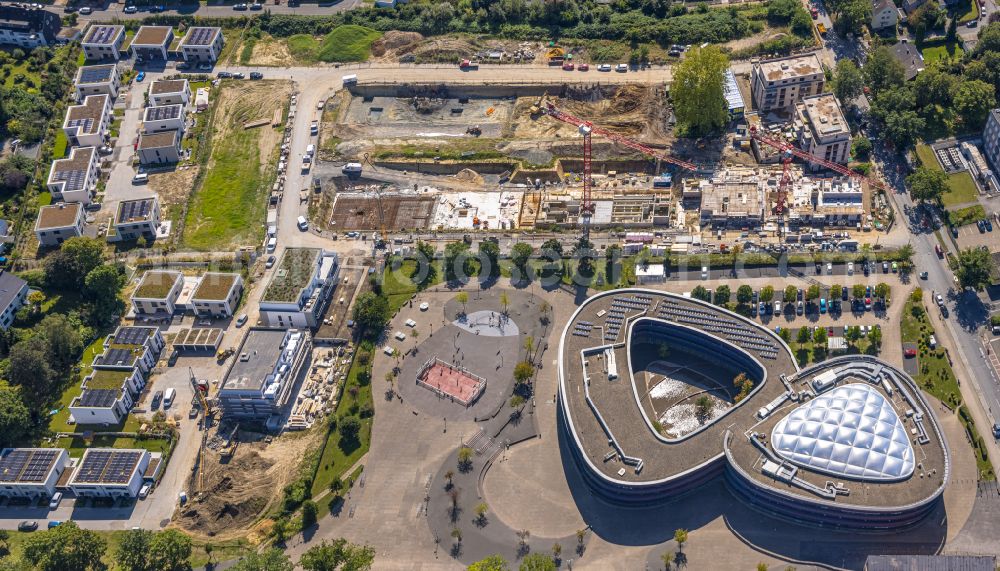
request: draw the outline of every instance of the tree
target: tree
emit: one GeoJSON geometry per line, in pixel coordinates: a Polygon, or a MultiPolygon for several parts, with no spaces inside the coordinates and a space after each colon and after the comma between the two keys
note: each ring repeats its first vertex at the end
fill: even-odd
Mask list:
{"type": "Polygon", "coordinates": [[[551,556],[539,553],[532,553],[527,555],[523,558],[519,567],[519,571],[555,571],[557,567],[551,556]]]}
{"type": "Polygon", "coordinates": [[[388,301],[385,297],[371,292],[364,292],[356,299],[353,311],[353,318],[358,330],[363,337],[377,337],[384,329],[391,316],[388,301]]]}
{"type": "Polygon", "coordinates": [[[682,551],[684,543],[686,543],[688,539],[688,530],[681,528],[674,531],[674,540],[678,545],[678,550],[682,551]]]}
{"type": "Polygon", "coordinates": [[[530,244],[522,242],[518,242],[511,248],[511,262],[519,271],[522,280],[530,279],[530,275],[527,266],[530,259],[533,253],[533,248],[530,244]]]}
{"type": "Polygon", "coordinates": [[[561,257],[563,253],[563,248],[561,243],[558,239],[554,238],[550,238],[543,243],[541,247],[541,251],[544,252],[548,251],[553,252],[559,257],[561,257]]]}
{"type": "Polygon", "coordinates": [[[497,554],[486,557],[479,561],[472,564],[468,567],[468,571],[509,571],[509,564],[501,555],[497,554]]]}
{"type": "Polygon", "coordinates": [[[241,558],[235,565],[229,568],[232,571],[294,571],[294,566],[287,555],[286,556],[282,550],[272,547],[261,553],[252,550],[241,558]]]}
{"type": "Polygon", "coordinates": [[[703,286],[699,285],[692,290],[691,295],[694,299],[698,299],[703,301],[710,302],[711,300],[711,293],[703,286]]]}
{"type": "Polygon", "coordinates": [[[298,564],[307,571],[335,571],[339,569],[346,571],[366,571],[372,568],[375,555],[374,549],[366,545],[362,546],[350,543],[341,537],[331,542],[324,541],[320,544],[312,547],[304,553],[298,564]]]}
{"type": "Polygon", "coordinates": [[[858,341],[861,337],[860,326],[849,326],[845,328],[845,338],[850,342],[854,342],[858,341]]]}
{"type": "Polygon", "coordinates": [[[701,136],[717,131],[725,125],[728,119],[728,114],[724,92],[724,75],[729,66],[728,58],[716,45],[703,48],[695,48],[687,52],[680,65],[676,67],[670,89],[670,93],[678,123],[691,135],[701,136]]]}
{"type": "Polygon", "coordinates": [[[949,19],[949,20],[946,32],[946,43],[951,44],[955,43],[957,39],[957,17],[953,17],[949,19]]]}
{"type": "Polygon", "coordinates": [[[93,308],[94,321],[98,323],[108,323],[112,321],[114,315],[120,313],[124,305],[120,297],[121,290],[125,284],[126,278],[123,267],[118,264],[101,266],[90,271],[85,277],[83,290],[84,296],[91,304],[93,308]]]}
{"type": "Polygon", "coordinates": [[[730,287],[724,284],[717,287],[715,291],[715,297],[714,295],[716,305],[723,305],[729,302],[731,295],[730,287]]]}
{"type": "Polygon", "coordinates": [[[911,197],[922,202],[928,202],[939,203],[942,195],[948,191],[948,179],[946,173],[941,170],[922,166],[917,168],[914,173],[906,177],[906,182],[910,189],[911,197]]]}
{"type": "Polygon", "coordinates": [[[866,0],[845,0],[838,8],[838,16],[833,26],[839,35],[845,35],[849,33],[857,35],[861,33],[866,22],[870,19],[872,4],[866,0]]]}
{"type": "Polygon", "coordinates": [[[808,343],[811,337],[810,331],[808,327],[802,327],[798,330],[797,337],[797,343],[802,344],[808,343]]]}
{"type": "Polygon", "coordinates": [[[528,361],[521,361],[515,365],[513,374],[516,384],[520,385],[529,382],[534,374],[534,366],[528,361]]]}
{"type": "Polygon", "coordinates": [[[873,93],[877,95],[884,90],[903,85],[905,80],[905,70],[901,63],[895,59],[894,55],[887,46],[879,46],[871,52],[863,71],[865,81],[873,93]]]}
{"type": "Polygon", "coordinates": [[[192,541],[190,537],[176,529],[166,529],[155,534],[149,544],[149,554],[150,570],[155,571],[187,571],[191,569],[189,560],[192,550],[192,541]]]}
{"type": "Polygon", "coordinates": [[[779,335],[783,341],[787,344],[791,341],[791,334],[790,329],[786,327],[787,328],[781,328],[779,335]]]}
{"type": "Polygon", "coordinates": [[[318,509],[316,503],[311,500],[306,500],[302,506],[302,516],[301,523],[303,529],[308,529],[315,525],[317,521],[317,515],[318,509]]]}
{"type": "Polygon", "coordinates": [[[756,571],[768,571],[768,565],[765,563],[761,562],[759,563],[758,563],[756,567],[756,571]]]}
{"type": "Polygon", "coordinates": [[[747,304],[752,300],[753,290],[750,285],[742,284],[737,290],[736,296],[738,303],[743,304],[747,304]]]}
{"type": "MultiPolygon", "coordinates": [[[[873,149],[873,145],[870,139],[864,137],[860,137],[855,139],[852,145],[852,153],[856,161],[869,161],[871,153],[873,149]]],[[[843,61],[850,61],[848,60],[840,60],[843,61]]]]}
{"type": "Polygon", "coordinates": [[[361,427],[361,421],[355,416],[347,416],[339,420],[338,427],[342,440],[346,440],[348,442],[357,442],[361,427]]]}
{"type": "Polygon", "coordinates": [[[761,289],[760,296],[760,300],[764,302],[769,302],[773,300],[774,293],[774,289],[771,285],[766,285],[761,289]]]}
{"type": "Polygon", "coordinates": [[[459,450],[457,456],[459,470],[465,472],[471,467],[473,455],[473,449],[467,446],[462,446],[459,450]]]}
{"type": "Polygon", "coordinates": [[[817,327],[813,333],[813,340],[816,345],[825,348],[828,336],[826,328],[822,327],[817,327]]]}
{"type": "Polygon", "coordinates": [[[21,387],[22,393],[28,401],[37,404],[46,403],[51,396],[55,375],[50,366],[46,346],[43,339],[37,336],[20,341],[10,349],[8,378],[11,384],[21,387]]]}
{"type": "Polygon", "coordinates": [[[868,334],[868,338],[872,345],[876,347],[880,347],[882,338],[881,329],[877,326],[871,329],[868,334]]]}
{"type": "Polygon", "coordinates": [[[70,238],[63,243],[60,249],[45,259],[46,281],[53,287],[64,289],[84,286],[84,278],[93,270],[104,264],[104,243],[97,239],[83,236],[70,238]]]}
{"type": "Polygon", "coordinates": [[[581,237],[573,247],[573,256],[578,258],[577,271],[580,275],[588,277],[593,276],[594,266],[594,260],[596,256],[593,245],[589,239],[581,237]]]}
{"type": "Polygon", "coordinates": [[[798,10],[792,18],[790,25],[791,31],[796,35],[802,38],[807,38],[810,36],[812,29],[812,22],[809,14],[808,14],[803,10],[798,10]]]}
{"type": "Polygon", "coordinates": [[[926,121],[914,111],[902,111],[890,113],[884,120],[885,132],[888,139],[898,148],[905,148],[919,138],[926,128],[926,121]]]}
{"type": "Polygon", "coordinates": [[[83,348],[83,341],[78,327],[74,326],[66,316],[61,314],[49,314],[38,325],[36,331],[45,341],[47,352],[51,359],[51,365],[55,370],[66,371],[76,362],[83,348]]]}
{"type": "Polygon", "coordinates": [[[422,241],[416,241],[414,260],[417,262],[410,276],[410,277],[419,290],[423,290],[431,284],[436,277],[436,269],[434,265],[435,250],[432,244],[422,241]]]}
{"type": "Polygon", "coordinates": [[[665,570],[669,571],[675,559],[675,554],[670,551],[666,551],[661,554],[660,558],[663,563],[665,570]]]}
{"type": "Polygon", "coordinates": [[[75,521],[69,520],[49,530],[32,535],[26,539],[23,548],[23,558],[39,571],[63,571],[67,570],[84,571],[93,571],[104,570],[106,567],[102,561],[107,545],[105,540],[95,532],[79,528],[75,521]]]}
{"type": "Polygon", "coordinates": [[[991,109],[996,108],[996,99],[994,86],[979,80],[968,80],[962,82],[955,91],[953,97],[953,104],[955,109],[968,129],[980,129],[985,123],[991,109]]]}
{"type": "Polygon", "coordinates": [[[150,566],[148,561],[150,548],[150,543],[153,536],[153,532],[141,529],[132,529],[124,533],[115,554],[115,562],[121,571],[150,571],[150,566]]]}
{"type": "Polygon", "coordinates": [[[734,378],[733,385],[738,389],[738,393],[734,396],[734,401],[738,403],[744,399],[753,389],[753,381],[745,375],[747,374],[741,372],[734,378]]]}
{"type": "Polygon", "coordinates": [[[471,259],[469,255],[469,245],[463,241],[457,241],[446,244],[444,256],[444,261],[445,279],[449,282],[454,282],[465,281],[472,273],[472,266],[471,259]]]}
{"type": "Polygon", "coordinates": [[[807,301],[811,301],[820,298],[820,289],[818,285],[812,283],[807,289],[805,296],[807,301]]]}
{"type": "Polygon", "coordinates": [[[843,291],[843,287],[838,284],[833,284],[830,289],[830,295],[831,299],[836,300],[841,299],[843,291]]]}
{"type": "Polygon", "coordinates": [[[502,309],[502,313],[506,314],[508,310],[509,306],[509,297],[506,292],[501,292],[499,297],[499,301],[502,309]]]}
{"type": "Polygon", "coordinates": [[[858,97],[863,93],[864,81],[861,72],[851,59],[845,58],[838,60],[834,74],[833,87],[834,93],[839,100],[846,103],[852,101],[858,97]]]}
{"type": "Polygon", "coordinates": [[[884,282],[879,282],[874,288],[874,293],[876,297],[881,298],[887,298],[891,290],[890,286],[884,282]]]}
{"type": "Polygon", "coordinates": [[[498,243],[492,240],[487,239],[481,241],[479,245],[479,257],[481,266],[486,272],[486,278],[492,279],[498,277],[500,274],[499,257],[500,251],[498,243]]]}
{"type": "Polygon", "coordinates": [[[783,299],[787,302],[790,302],[797,299],[797,289],[793,285],[789,285],[785,287],[783,299]]]}
{"type": "Polygon", "coordinates": [[[4,448],[11,447],[19,442],[24,436],[31,422],[30,412],[22,399],[20,391],[17,387],[12,387],[5,385],[0,385],[0,447],[4,448]]]}
{"type": "Polygon", "coordinates": [[[701,396],[695,401],[696,411],[696,416],[700,419],[707,419],[710,415],[714,407],[714,402],[706,393],[701,396]]]}
{"type": "Polygon", "coordinates": [[[960,286],[964,288],[971,288],[979,291],[991,283],[991,275],[994,269],[993,261],[989,251],[976,248],[967,248],[959,252],[958,261],[958,267],[956,274],[960,286]]]}
{"type": "Polygon", "coordinates": [[[468,294],[464,291],[459,293],[455,296],[455,300],[461,304],[463,308],[462,313],[465,314],[466,312],[466,306],[469,300],[468,294]]]}
{"type": "Polygon", "coordinates": [[[852,294],[853,298],[858,299],[864,298],[866,291],[866,287],[862,284],[855,284],[852,288],[852,294]]]}
{"type": "Polygon", "coordinates": [[[485,502],[481,502],[475,506],[474,511],[477,521],[481,522],[485,522],[488,511],[488,506],[485,502]]]}

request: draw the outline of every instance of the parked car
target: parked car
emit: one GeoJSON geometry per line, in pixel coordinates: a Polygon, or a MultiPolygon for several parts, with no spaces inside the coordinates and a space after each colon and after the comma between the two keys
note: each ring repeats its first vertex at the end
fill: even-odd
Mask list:
{"type": "Polygon", "coordinates": [[[579,64],[578,69],[579,71],[584,72],[589,71],[589,65],[585,63],[581,64],[579,64]]]}
{"type": "Polygon", "coordinates": [[[29,532],[37,530],[39,524],[35,521],[21,521],[18,525],[17,530],[23,532],[29,532]]]}
{"type": "Polygon", "coordinates": [[[612,71],[612,66],[609,64],[600,64],[597,68],[599,72],[608,72],[612,71]]]}
{"type": "Polygon", "coordinates": [[[79,9],[79,13],[82,15],[89,15],[93,13],[93,9],[89,6],[85,6],[79,9]]]}
{"type": "Polygon", "coordinates": [[[259,80],[263,79],[263,74],[259,72],[251,72],[248,77],[252,80],[259,80]]]}
{"type": "Polygon", "coordinates": [[[166,11],[166,7],[163,5],[154,5],[149,7],[149,12],[154,13],[158,13],[166,11]]]}
{"type": "Polygon", "coordinates": [[[140,82],[144,81],[146,75],[144,71],[140,71],[137,75],[135,79],[136,82],[140,82]]]}
{"type": "Polygon", "coordinates": [[[238,11],[244,11],[248,10],[248,5],[244,3],[238,3],[233,5],[233,10],[238,11]]]}
{"type": "Polygon", "coordinates": [[[926,271],[922,271],[924,272],[920,272],[919,277],[923,280],[927,280],[928,278],[928,272],[926,271]]]}
{"type": "Polygon", "coordinates": [[[776,300],[774,303],[774,311],[775,315],[781,315],[782,311],[782,304],[781,302],[776,300]]]}
{"type": "Polygon", "coordinates": [[[124,13],[129,14],[133,14],[138,12],[138,8],[137,7],[133,5],[129,5],[124,8],[124,13]]]}
{"type": "Polygon", "coordinates": [[[848,275],[853,275],[854,273],[854,263],[852,262],[848,262],[847,267],[847,271],[848,275]]]}
{"type": "Polygon", "coordinates": [[[825,314],[827,311],[827,302],[825,298],[821,298],[819,303],[820,311],[821,314],[825,314]]]}
{"type": "Polygon", "coordinates": [[[993,225],[989,218],[987,218],[983,220],[983,221],[987,231],[992,233],[993,229],[993,225]]]}
{"type": "Polygon", "coordinates": [[[151,484],[144,484],[140,489],[139,493],[139,497],[142,498],[146,498],[151,490],[151,484]]]}
{"type": "Polygon", "coordinates": [[[198,71],[210,71],[213,67],[214,66],[210,63],[205,62],[207,63],[202,63],[197,66],[198,71]]]}
{"type": "Polygon", "coordinates": [[[565,71],[572,71],[576,68],[575,67],[574,63],[570,62],[567,62],[563,63],[562,68],[565,71]]]}
{"type": "Polygon", "coordinates": [[[267,259],[265,265],[268,269],[273,267],[276,261],[276,257],[274,255],[270,255],[267,259]]]}
{"type": "Polygon", "coordinates": [[[59,505],[63,496],[63,492],[56,492],[52,497],[49,503],[49,509],[56,509],[59,505]]]}
{"type": "Polygon", "coordinates": [[[986,228],[985,223],[983,220],[979,220],[978,222],[977,220],[977,227],[980,233],[984,233],[986,232],[986,228]]]}
{"type": "Polygon", "coordinates": [[[151,409],[156,410],[158,409],[162,400],[163,394],[163,390],[157,390],[153,395],[151,401],[151,409]]]}
{"type": "Polygon", "coordinates": [[[904,352],[905,357],[907,358],[911,358],[916,357],[918,351],[914,348],[907,348],[904,352]]]}
{"type": "Polygon", "coordinates": [[[148,173],[138,173],[133,177],[132,182],[134,184],[144,184],[148,182],[148,173]]]}
{"type": "Polygon", "coordinates": [[[76,11],[77,9],[76,7],[68,5],[65,5],[63,9],[64,13],[72,13],[76,11]]]}
{"type": "Polygon", "coordinates": [[[938,306],[942,306],[944,305],[944,301],[943,296],[939,293],[934,293],[934,296],[935,302],[938,306]]]}
{"type": "Polygon", "coordinates": [[[889,264],[888,262],[884,262],[883,261],[882,266],[883,273],[889,273],[889,264]]]}
{"type": "Polygon", "coordinates": [[[255,2],[255,3],[250,4],[249,9],[253,11],[258,11],[263,9],[263,5],[260,3],[255,2]]]}
{"type": "Polygon", "coordinates": [[[234,79],[238,79],[240,80],[245,79],[246,75],[241,72],[237,72],[232,74],[232,78],[234,79]]]}
{"type": "Polygon", "coordinates": [[[247,323],[248,317],[246,313],[240,315],[237,319],[235,323],[238,328],[243,326],[247,323]]]}
{"type": "Polygon", "coordinates": [[[230,78],[234,75],[230,72],[225,71],[221,71],[217,73],[217,78],[222,79],[230,78]]]}
{"type": "Polygon", "coordinates": [[[628,67],[627,64],[621,63],[616,66],[615,71],[620,73],[624,73],[628,71],[628,67]]]}
{"type": "Polygon", "coordinates": [[[50,520],[47,524],[47,528],[50,529],[60,526],[62,522],[58,520],[50,520]]]}

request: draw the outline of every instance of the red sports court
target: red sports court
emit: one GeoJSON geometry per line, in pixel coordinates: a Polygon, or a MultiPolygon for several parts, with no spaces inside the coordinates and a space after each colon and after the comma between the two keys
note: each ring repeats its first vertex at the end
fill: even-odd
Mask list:
{"type": "Polygon", "coordinates": [[[417,384],[433,391],[443,398],[447,398],[464,406],[468,407],[478,399],[486,387],[486,379],[459,367],[436,358],[426,361],[418,373],[416,380],[417,384]]]}

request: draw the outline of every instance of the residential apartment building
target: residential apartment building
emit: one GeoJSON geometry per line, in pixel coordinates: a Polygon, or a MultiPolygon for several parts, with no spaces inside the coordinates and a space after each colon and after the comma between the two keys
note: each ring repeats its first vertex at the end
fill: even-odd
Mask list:
{"type": "Polygon", "coordinates": [[[983,135],[983,147],[987,158],[995,172],[1000,172],[1000,107],[991,111],[987,120],[983,135]]]}
{"type": "Polygon", "coordinates": [[[112,114],[112,103],[110,97],[106,94],[86,96],[82,104],[68,107],[62,128],[71,147],[97,147],[102,146],[109,135],[109,130],[112,114]]]}
{"type": "Polygon", "coordinates": [[[67,239],[83,235],[84,223],[83,206],[79,203],[60,203],[51,205],[40,207],[36,221],[35,228],[36,237],[41,245],[47,247],[57,246],[67,239]]]}
{"type": "Polygon", "coordinates": [[[191,27],[185,35],[180,44],[181,54],[185,62],[216,62],[222,50],[224,42],[222,29],[218,27],[191,27]]]}
{"type": "Polygon", "coordinates": [[[103,344],[104,349],[102,353],[93,359],[92,366],[96,368],[126,370],[137,369],[143,374],[147,373],[154,367],[165,345],[165,340],[158,328],[149,326],[119,326],[114,333],[108,335],[103,344]]]}
{"type": "Polygon", "coordinates": [[[176,271],[150,270],[145,272],[131,299],[133,310],[137,315],[171,315],[175,312],[177,300],[180,296],[184,282],[183,275],[176,271]]]}
{"type": "Polygon", "coordinates": [[[142,133],[149,134],[171,130],[179,131],[183,131],[185,119],[183,109],[185,108],[180,104],[147,107],[144,111],[142,126],[142,133]]]}
{"type": "Polygon", "coordinates": [[[150,240],[155,240],[161,220],[160,206],[156,197],[140,199],[120,201],[114,220],[114,224],[109,228],[108,241],[123,241],[136,240],[140,237],[150,240]]]}
{"type": "Polygon", "coordinates": [[[152,106],[185,105],[190,101],[191,95],[189,83],[187,79],[160,79],[151,83],[148,94],[149,104],[152,106]]]}
{"type": "Polygon", "coordinates": [[[336,253],[314,248],[286,248],[278,262],[277,267],[265,289],[259,304],[261,321],[271,327],[288,328],[311,328],[319,326],[320,318],[336,286],[340,268],[336,253]]]}
{"type": "Polygon", "coordinates": [[[77,498],[93,497],[116,498],[136,498],[144,482],[145,474],[153,459],[149,451],[140,449],[98,448],[88,448],[84,454],[68,483],[69,487],[77,498]]]}
{"type": "Polygon", "coordinates": [[[90,27],[86,33],[81,44],[86,61],[119,60],[125,38],[125,30],[123,25],[113,25],[95,24],[90,27]]]}
{"type": "Polygon", "coordinates": [[[311,352],[312,342],[308,331],[297,329],[282,330],[258,328],[249,328],[227,371],[217,397],[227,418],[265,421],[275,415],[279,415],[288,405],[292,398],[292,388],[298,375],[311,352]]]}
{"type": "Polygon", "coordinates": [[[174,38],[173,29],[168,26],[149,26],[145,25],[140,27],[138,31],[133,38],[130,47],[131,52],[138,62],[144,61],[167,60],[169,48],[174,38]]]}
{"type": "Polygon", "coordinates": [[[751,85],[752,96],[758,111],[764,113],[772,111],[792,111],[797,103],[803,98],[824,92],[825,76],[819,58],[813,53],[752,62],[751,85]]]}
{"type": "Polygon", "coordinates": [[[29,290],[27,282],[19,277],[7,271],[0,269],[0,329],[6,331],[10,327],[14,320],[17,312],[20,308],[27,304],[27,297],[29,290]]]}
{"type": "Polygon", "coordinates": [[[52,448],[8,448],[0,451],[0,497],[11,498],[51,498],[56,492],[56,486],[64,472],[70,464],[70,458],[67,450],[52,448]]]}
{"type": "Polygon", "coordinates": [[[108,95],[113,100],[117,97],[121,87],[121,77],[116,64],[103,64],[91,66],[83,66],[79,68],[74,81],[74,90],[76,101],[83,101],[84,97],[95,95],[108,95]]]}
{"type": "Polygon", "coordinates": [[[170,164],[179,162],[181,158],[181,137],[179,131],[173,130],[147,134],[140,134],[137,149],[139,155],[140,163],[144,165],[157,164],[170,164]]]}
{"type": "Polygon", "coordinates": [[[238,306],[243,289],[243,281],[241,275],[234,273],[225,273],[209,272],[202,276],[198,285],[193,293],[191,301],[195,314],[199,316],[226,317],[232,316],[238,306]]]}
{"type": "MultiPolygon", "coordinates": [[[[797,134],[799,148],[834,163],[847,164],[851,142],[851,131],[837,98],[830,92],[803,98],[796,106],[796,117],[794,123],[797,134]]],[[[812,164],[812,168],[817,171],[822,165],[812,164]]]]}
{"type": "Polygon", "coordinates": [[[47,181],[47,186],[54,199],[69,202],[78,202],[86,205],[91,202],[100,174],[100,169],[98,165],[98,155],[94,146],[87,147],[75,147],[71,149],[69,157],[53,161],[47,181]]]}
{"type": "Polygon", "coordinates": [[[146,384],[140,369],[101,366],[92,370],[83,380],[81,394],[72,400],[69,407],[71,420],[77,424],[106,426],[120,424],[127,416],[134,404],[137,396],[146,384]]]}
{"type": "Polygon", "coordinates": [[[895,28],[898,22],[898,14],[899,10],[893,0],[872,0],[873,6],[870,23],[873,30],[880,30],[888,28],[895,28]]]}
{"type": "Polygon", "coordinates": [[[57,14],[40,8],[25,8],[9,5],[0,5],[0,45],[7,45],[30,49],[41,46],[54,45],[61,28],[61,20],[57,14]]]}

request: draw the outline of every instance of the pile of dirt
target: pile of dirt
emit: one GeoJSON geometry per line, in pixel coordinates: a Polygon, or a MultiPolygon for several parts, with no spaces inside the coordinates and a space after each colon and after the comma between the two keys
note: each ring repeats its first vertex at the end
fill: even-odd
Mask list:
{"type": "Polygon", "coordinates": [[[465,39],[444,37],[429,40],[412,47],[407,53],[412,53],[418,63],[434,63],[457,62],[462,59],[469,58],[478,51],[478,47],[465,39]]]}
{"type": "Polygon", "coordinates": [[[455,178],[460,181],[472,184],[484,184],[484,180],[483,177],[473,170],[466,168],[456,173],[455,178]]]}
{"type": "Polygon", "coordinates": [[[392,52],[398,55],[408,53],[414,49],[418,43],[424,40],[423,36],[416,32],[388,31],[380,38],[374,42],[371,47],[371,54],[375,57],[382,57],[392,52]]]}
{"type": "MultiPolygon", "coordinates": [[[[274,487],[279,483],[275,481],[272,467],[276,464],[259,456],[257,445],[241,444],[233,458],[226,464],[220,463],[220,457],[212,451],[206,451],[203,479],[204,488],[200,496],[192,498],[176,515],[177,524],[183,529],[197,534],[213,537],[229,531],[236,531],[254,521],[270,502],[274,487]]],[[[196,482],[191,482],[191,489],[197,489],[196,482]]]]}
{"type": "Polygon", "coordinates": [[[447,102],[445,99],[425,97],[415,97],[410,99],[411,104],[417,113],[426,115],[431,114],[442,109],[447,102]]]}

